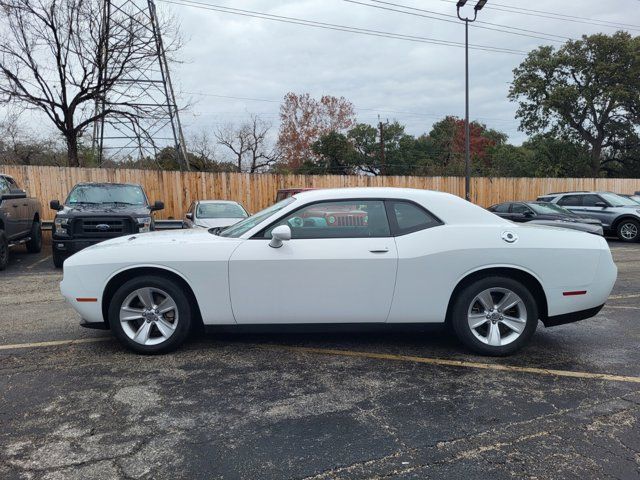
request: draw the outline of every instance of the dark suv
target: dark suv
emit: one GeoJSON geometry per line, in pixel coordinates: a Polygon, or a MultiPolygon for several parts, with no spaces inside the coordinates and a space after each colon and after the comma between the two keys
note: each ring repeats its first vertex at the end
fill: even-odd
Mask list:
{"type": "Polygon", "coordinates": [[[141,185],[112,183],[78,183],[71,191],[63,205],[57,200],[50,201],[50,207],[58,212],[55,217],[52,234],[53,264],[58,268],[62,267],[64,260],[71,255],[89,246],[111,238],[134,233],[148,232],[154,230],[153,212],[164,208],[163,202],[156,202],[151,206],[141,185]]]}
{"type": "Polygon", "coordinates": [[[550,202],[561,206],[581,215],[601,220],[605,234],[615,235],[621,240],[627,242],[635,242],[640,240],[640,204],[627,197],[610,192],[585,191],[569,192],[553,193],[538,197],[538,201],[550,202]]]}

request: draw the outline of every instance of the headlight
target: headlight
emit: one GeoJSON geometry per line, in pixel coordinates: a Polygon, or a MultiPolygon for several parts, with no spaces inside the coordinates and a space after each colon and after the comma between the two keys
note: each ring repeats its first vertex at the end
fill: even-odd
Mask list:
{"type": "Polygon", "coordinates": [[[137,218],[138,229],[139,233],[150,232],[151,224],[151,217],[139,217],[141,218],[137,218]]]}
{"type": "Polygon", "coordinates": [[[54,223],[54,232],[57,236],[64,237],[69,236],[68,228],[69,218],[55,218],[54,223]]]}

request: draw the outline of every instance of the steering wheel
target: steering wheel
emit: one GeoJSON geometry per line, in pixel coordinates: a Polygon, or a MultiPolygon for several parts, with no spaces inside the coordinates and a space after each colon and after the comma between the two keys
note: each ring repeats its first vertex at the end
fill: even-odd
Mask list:
{"type": "Polygon", "coordinates": [[[304,220],[300,217],[292,217],[292,218],[288,220],[289,225],[294,228],[298,228],[303,227],[304,223],[304,220]]]}

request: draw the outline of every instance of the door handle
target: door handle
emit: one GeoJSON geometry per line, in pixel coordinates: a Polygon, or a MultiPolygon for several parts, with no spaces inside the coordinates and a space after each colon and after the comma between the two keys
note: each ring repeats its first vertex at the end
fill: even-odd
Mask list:
{"type": "Polygon", "coordinates": [[[18,204],[14,204],[12,205],[14,208],[18,208],[18,204]]]}
{"type": "Polygon", "coordinates": [[[387,253],[389,252],[389,248],[387,247],[383,248],[377,249],[370,249],[369,251],[372,253],[387,253]]]}

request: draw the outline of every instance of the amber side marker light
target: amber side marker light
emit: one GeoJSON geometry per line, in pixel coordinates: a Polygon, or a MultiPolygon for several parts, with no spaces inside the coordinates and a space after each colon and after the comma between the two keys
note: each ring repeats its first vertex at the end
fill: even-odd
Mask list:
{"type": "Polygon", "coordinates": [[[586,291],[568,291],[563,293],[564,296],[569,296],[584,295],[588,292],[586,291]]]}
{"type": "Polygon", "coordinates": [[[97,302],[97,298],[76,298],[76,301],[79,302],[97,302]]]}

